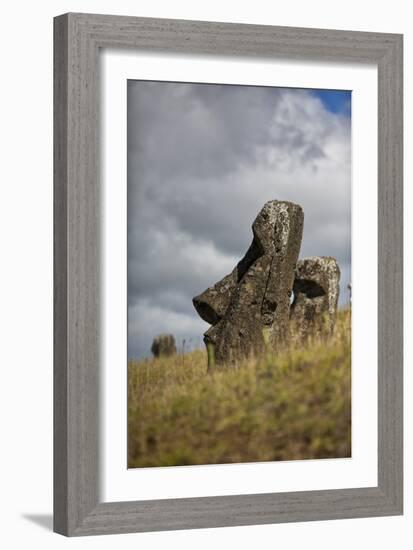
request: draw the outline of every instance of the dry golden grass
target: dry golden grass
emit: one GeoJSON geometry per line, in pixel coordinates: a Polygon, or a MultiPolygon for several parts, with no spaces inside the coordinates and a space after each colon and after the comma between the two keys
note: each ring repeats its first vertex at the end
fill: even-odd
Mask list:
{"type": "Polygon", "coordinates": [[[350,309],[340,310],[333,336],[327,340],[314,340],[300,346],[292,345],[277,356],[269,355],[258,360],[250,360],[235,368],[208,373],[206,353],[200,350],[172,357],[128,362],[128,464],[129,468],[164,466],[346,457],[351,455],[351,328],[350,309]]]}

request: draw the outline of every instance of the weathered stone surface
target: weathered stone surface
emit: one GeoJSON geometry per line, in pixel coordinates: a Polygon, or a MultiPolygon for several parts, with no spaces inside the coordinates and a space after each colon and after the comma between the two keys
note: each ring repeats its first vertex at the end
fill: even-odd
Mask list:
{"type": "Polygon", "coordinates": [[[294,300],[291,307],[290,318],[293,325],[293,331],[300,339],[304,339],[311,335],[331,334],[334,328],[336,315],[339,292],[340,271],[336,260],[331,257],[311,257],[300,260],[297,264],[293,289],[294,293],[294,300]]]}
{"type": "Polygon", "coordinates": [[[176,348],[174,336],[170,334],[161,334],[154,338],[152,345],[151,350],[154,356],[154,357],[169,356],[176,354],[176,348]]]}
{"type": "Polygon", "coordinates": [[[294,271],[301,244],[304,216],[301,207],[290,202],[270,201],[265,204],[252,225],[253,241],[245,256],[230,274],[193,300],[195,307],[202,318],[213,325],[204,335],[204,340],[207,346],[213,345],[216,365],[229,364],[263,352],[267,345],[276,350],[277,345],[284,340],[288,332],[290,298],[294,280],[294,271]]]}
{"type": "Polygon", "coordinates": [[[247,252],[230,274],[226,276],[221,280],[217,282],[214,286],[208,288],[201,294],[193,298],[193,303],[198,313],[203,320],[213,325],[217,324],[224,316],[230,302],[231,297],[238,284],[247,271],[251,266],[262,254],[262,252],[254,239],[247,252]]]}

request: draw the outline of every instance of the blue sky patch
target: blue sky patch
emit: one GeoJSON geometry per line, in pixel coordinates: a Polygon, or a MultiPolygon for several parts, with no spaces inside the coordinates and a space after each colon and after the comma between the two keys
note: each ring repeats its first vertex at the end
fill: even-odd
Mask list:
{"type": "Polygon", "coordinates": [[[333,113],[351,117],[351,91],[339,90],[323,90],[313,90],[312,94],[320,99],[327,110],[333,113]]]}

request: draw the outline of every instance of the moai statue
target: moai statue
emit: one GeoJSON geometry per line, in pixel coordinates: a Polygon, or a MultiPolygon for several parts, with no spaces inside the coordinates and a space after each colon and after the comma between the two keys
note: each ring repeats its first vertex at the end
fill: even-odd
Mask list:
{"type": "Polygon", "coordinates": [[[302,340],[312,335],[331,335],[334,329],[339,292],[340,271],[337,261],[331,257],[312,257],[300,260],[297,264],[293,289],[294,293],[294,300],[291,307],[290,317],[292,324],[292,328],[297,337],[302,340]]]}
{"type": "Polygon", "coordinates": [[[273,200],[266,203],[257,216],[252,226],[253,241],[244,257],[229,275],[192,300],[199,315],[213,326],[203,335],[208,351],[209,367],[233,364],[240,360],[262,353],[266,349],[275,350],[279,344],[283,342],[288,333],[290,299],[294,280],[294,272],[301,244],[304,216],[301,207],[292,203],[273,200]]]}
{"type": "Polygon", "coordinates": [[[176,354],[176,348],[174,336],[170,334],[161,334],[154,338],[152,345],[151,350],[155,358],[156,357],[160,357],[162,356],[167,357],[176,354]]]}

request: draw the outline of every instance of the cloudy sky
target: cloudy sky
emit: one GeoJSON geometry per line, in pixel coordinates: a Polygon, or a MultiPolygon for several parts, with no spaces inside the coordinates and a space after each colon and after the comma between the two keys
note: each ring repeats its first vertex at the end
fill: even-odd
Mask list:
{"type": "Polygon", "coordinates": [[[348,302],[347,285],[350,281],[351,247],[351,92],[283,88],[133,81],[128,81],[128,357],[149,356],[153,337],[162,332],[174,333],[179,349],[185,339],[187,348],[202,344],[202,333],[209,327],[197,316],[191,298],[231,271],[247,249],[252,239],[251,224],[265,202],[274,199],[291,201],[301,204],[305,214],[303,239],[300,256],[329,255],[336,257],[342,273],[340,303],[348,302]]]}

